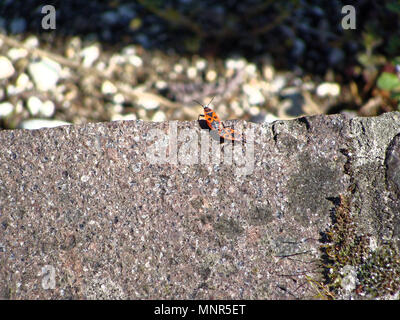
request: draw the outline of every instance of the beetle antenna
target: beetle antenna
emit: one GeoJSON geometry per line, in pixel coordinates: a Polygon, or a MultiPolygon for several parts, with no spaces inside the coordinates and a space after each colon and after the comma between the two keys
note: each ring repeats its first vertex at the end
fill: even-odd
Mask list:
{"type": "Polygon", "coordinates": [[[216,96],[214,96],[207,105],[204,105],[196,100],[192,100],[202,106],[204,108],[209,106],[215,97],[216,96]]]}

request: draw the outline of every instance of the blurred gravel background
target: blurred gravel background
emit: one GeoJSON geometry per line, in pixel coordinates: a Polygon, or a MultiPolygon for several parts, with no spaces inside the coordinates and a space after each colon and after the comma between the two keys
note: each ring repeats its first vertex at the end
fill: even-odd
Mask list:
{"type": "Polygon", "coordinates": [[[354,115],[373,116],[390,111],[398,110],[400,81],[396,73],[396,62],[400,53],[400,4],[399,0],[383,1],[263,1],[259,0],[239,1],[148,0],[130,1],[119,0],[107,1],[45,1],[56,8],[56,30],[44,30],[41,25],[43,1],[31,0],[18,1],[4,0],[0,2],[0,129],[35,128],[71,123],[75,124],[101,121],[139,119],[155,121],[174,120],[195,120],[202,109],[194,103],[193,98],[207,103],[214,95],[213,106],[222,119],[244,119],[248,121],[259,122],[287,119],[308,115],[346,112],[354,115]],[[356,8],[356,30],[342,30],[342,7],[349,4],[356,8]]]}

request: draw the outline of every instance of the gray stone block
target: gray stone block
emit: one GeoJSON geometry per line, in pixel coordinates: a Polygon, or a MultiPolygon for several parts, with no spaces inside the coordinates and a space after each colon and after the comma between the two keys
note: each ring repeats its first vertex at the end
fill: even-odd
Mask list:
{"type": "Polygon", "coordinates": [[[349,118],[343,115],[318,116],[264,124],[230,122],[249,135],[246,144],[235,144],[249,152],[227,161],[205,159],[219,151],[226,155],[232,144],[221,145],[195,122],[163,122],[123,121],[31,130],[0,131],[0,297],[10,299],[305,299],[316,297],[315,287],[310,279],[323,284],[321,265],[321,247],[323,235],[334,222],[332,216],[341,196],[348,196],[350,213],[355,222],[356,232],[367,235],[376,245],[392,240],[398,248],[400,232],[399,206],[400,113],[388,113],[374,118],[349,118]],[[200,133],[211,138],[202,145],[207,146],[213,141],[215,149],[202,151],[190,147],[200,147],[200,133]],[[167,162],[154,163],[149,156],[156,151],[169,157],[167,162]],[[255,134],[252,145],[251,130],[255,134]]]}

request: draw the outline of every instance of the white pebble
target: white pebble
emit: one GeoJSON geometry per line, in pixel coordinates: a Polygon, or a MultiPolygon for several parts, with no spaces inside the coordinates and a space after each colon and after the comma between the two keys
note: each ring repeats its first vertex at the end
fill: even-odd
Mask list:
{"type": "Polygon", "coordinates": [[[275,77],[276,78],[272,80],[270,88],[272,93],[277,93],[281,90],[283,89],[287,82],[286,78],[282,75],[278,75],[275,77]]]}
{"type": "Polygon", "coordinates": [[[19,89],[15,86],[11,84],[9,85],[7,85],[6,89],[7,93],[9,96],[16,95],[22,92],[21,91],[20,89],[19,89]]]}
{"type": "Polygon", "coordinates": [[[230,106],[234,113],[235,113],[236,117],[240,117],[244,114],[244,110],[243,109],[240,105],[238,101],[235,100],[231,102],[230,106]]]}
{"type": "Polygon", "coordinates": [[[55,107],[54,103],[50,100],[46,100],[42,105],[39,112],[40,112],[40,114],[47,118],[53,116],[53,115],[55,111],[55,107]]]}
{"type": "Polygon", "coordinates": [[[246,60],[242,58],[238,58],[240,59],[227,59],[225,63],[226,68],[228,69],[239,70],[244,68],[246,64],[246,60]]]}
{"type": "Polygon", "coordinates": [[[113,100],[114,103],[119,104],[123,104],[125,101],[124,95],[122,93],[118,93],[114,95],[112,100],[113,100]]]}
{"type": "Polygon", "coordinates": [[[24,42],[24,45],[27,47],[31,48],[35,48],[39,46],[39,41],[37,37],[32,35],[33,36],[29,36],[24,42]]]}
{"type": "Polygon", "coordinates": [[[160,111],[158,111],[153,115],[152,120],[152,121],[159,122],[165,121],[166,120],[166,116],[164,112],[160,111]]]}
{"type": "Polygon", "coordinates": [[[264,122],[269,123],[273,122],[277,120],[278,120],[280,119],[271,113],[267,113],[265,116],[264,122]]]}
{"type": "Polygon", "coordinates": [[[128,46],[127,46],[122,49],[122,55],[126,56],[135,55],[136,53],[136,48],[132,45],[128,46]]]}
{"type": "Polygon", "coordinates": [[[2,102],[4,103],[0,103],[0,118],[3,118],[8,116],[13,112],[14,108],[13,104],[12,104],[9,102],[2,102]]]}
{"type": "Polygon", "coordinates": [[[257,68],[255,64],[251,63],[249,63],[245,68],[246,73],[249,75],[254,75],[252,76],[256,75],[257,71],[257,68]]]}
{"type": "Polygon", "coordinates": [[[114,68],[116,65],[120,65],[124,63],[125,62],[125,58],[122,56],[118,54],[113,54],[110,58],[108,62],[110,68],[114,68]]]}
{"type": "Polygon", "coordinates": [[[139,119],[146,120],[147,118],[147,114],[146,110],[142,109],[139,109],[137,113],[138,113],[139,119]]]}
{"type": "Polygon", "coordinates": [[[118,114],[122,113],[124,109],[122,105],[120,104],[108,104],[110,110],[112,114],[118,114]]]}
{"type": "Polygon", "coordinates": [[[248,111],[251,116],[257,116],[260,112],[260,111],[259,107],[255,106],[251,106],[253,107],[250,107],[248,111]]]}
{"type": "Polygon", "coordinates": [[[24,110],[23,100],[22,102],[22,100],[18,100],[15,106],[15,110],[17,114],[21,114],[24,110]]]}
{"type": "Polygon", "coordinates": [[[327,82],[320,84],[317,88],[316,92],[318,96],[322,97],[330,95],[331,96],[338,96],[340,93],[340,88],[339,84],[335,83],[332,83],[327,82]]]}
{"type": "Polygon", "coordinates": [[[143,65],[143,61],[140,57],[136,55],[131,55],[133,56],[129,56],[128,60],[130,64],[131,64],[136,67],[141,67],[143,65]]]}
{"type": "Polygon", "coordinates": [[[33,62],[28,66],[28,70],[37,88],[42,91],[46,91],[55,88],[60,76],[61,70],[61,66],[56,62],[52,60],[47,58],[43,58],[43,59],[37,62],[33,62]]]}
{"type": "Polygon", "coordinates": [[[155,84],[156,88],[160,90],[166,89],[168,85],[166,84],[168,83],[162,80],[158,80],[155,84]]]}
{"type": "Polygon", "coordinates": [[[236,64],[235,60],[231,59],[228,59],[225,63],[225,67],[228,69],[235,69],[236,64]]]}
{"type": "Polygon", "coordinates": [[[27,90],[29,90],[33,88],[33,85],[28,76],[26,73],[21,73],[18,77],[16,81],[16,88],[21,92],[27,90]]]}
{"type": "Polygon", "coordinates": [[[28,54],[27,50],[26,50],[22,48],[11,48],[7,53],[8,57],[13,61],[15,61],[21,58],[23,58],[27,56],[28,54]]]}
{"type": "Polygon", "coordinates": [[[108,80],[105,80],[102,85],[101,90],[103,94],[115,94],[117,92],[117,88],[116,87],[113,83],[108,80]]]}
{"type": "Polygon", "coordinates": [[[209,70],[206,75],[206,79],[208,82],[212,82],[216,80],[217,76],[217,73],[213,70],[209,70]]]}
{"type": "Polygon", "coordinates": [[[259,89],[249,84],[245,84],[243,87],[244,92],[248,95],[249,99],[249,102],[251,105],[256,104],[261,104],[265,102],[265,99],[259,89]]]}
{"type": "Polygon", "coordinates": [[[190,79],[194,79],[196,77],[197,73],[197,69],[194,67],[189,67],[187,70],[187,75],[190,79]]]}
{"type": "Polygon", "coordinates": [[[175,64],[174,67],[174,71],[179,74],[180,73],[183,71],[183,66],[179,64],[175,64]]]}
{"type": "Polygon", "coordinates": [[[197,61],[196,62],[196,68],[200,71],[204,70],[206,68],[207,64],[206,60],[202,59],[201,59],[197,61]]]}
{"type": "Polygon", "coordinates": [[[41,109],[42,105],[42,101],[38,98],[34,96],[30,96],[27,102],[27,107],[31,115],[37,115],[41,109]]]}
{"type": "Polygon", "coordinates": [[[145,108],[145,109],[150,110],[156,109],[159,105],[159,102],[153,99],[145,97],[140,97],[137,102],[137,103],[145,108]]]}
{"type": "Polygon", "coordinates": [[[270,65],[265,65],[263,68],[263,75],[264,77],[267,81],[271,81],[274,77],[274,68],[270,65]]]}
{"type": "Polygon", "coordinates": [[[131,113],[129,114],[123,115],[119,114],[115,114],[111,117],[111,121],[129,120],[136,120],[137,118],[135,114],[131,113]]]}
{"type": "Polygon", "coordinates": [[[83,66],[89,68],[87,67],[91,67],[93,64],[98,58],[100,54],[100,50],[98,45],[90,45],[92,46],[85,47],[80,53],[80,54],[83,58],[83,66]]]}
{"type": "Polygon", "coordinates": [[[21,122],[20,127],[23,129],[27,129],[31,130],[43,128],[50,128],[65,125],[71,125],[71,123],[66,122],[58,120],[38,119],[30,119],[21,122]]]}
{"type": "Polygon", "coordinates": [[[15,70],[12,64],[8,58],[4,56],[0,56],[0,79],[6,79],[10,77],[14,74],[15,70]]]}

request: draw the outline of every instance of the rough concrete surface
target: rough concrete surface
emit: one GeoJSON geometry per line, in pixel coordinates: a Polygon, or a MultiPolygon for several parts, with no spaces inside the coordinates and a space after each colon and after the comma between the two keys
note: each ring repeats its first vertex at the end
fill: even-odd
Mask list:
{"type": "MultiPolygon", "coordinates": [[[[400,113],[389,113],[374,118],[349,118],[343,115],[317,116],[264,124],[239,123],[254,132],[254,153],[247,156],[245,165],[252,167],[248,174],[239,173],[240,162],[197,161],[200,155],[188,150],[187,145],[200,145],[200,132],[212,136],[207,130],[201,130],[198,122],[163,122],[124,121],[34,130],[0,131],[0,297],[10,299],[305,299],[316,296],[311,279],[321,282],[320,257],[321,235],[332,223],[332,211],[336,198],[351,193],[351,211],[357,222],[357,232],[369,234],[378,244],[389,239],[399,244],[400,137],[400,113]],[[157,128],[159,133],[173,132],[177,132],[177,148],[164,149],[175,138],[157,139],[152,132],[157,128]],[[152,163],[147,155],[155,150],[165,151],[171,161],[164,163],[152,163]],[[193,129],[192,138],[186,129],[193,129]]],[[[229,152],[231,144],[213,144],[219,151],[229,152]]],[[[244,147],[251,149],[251,135],[244,147]]],[[[215,155],[215,148],[205,153],[215,155]]]]}

